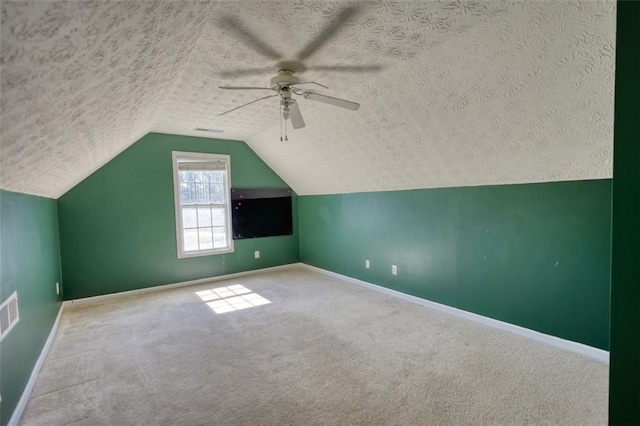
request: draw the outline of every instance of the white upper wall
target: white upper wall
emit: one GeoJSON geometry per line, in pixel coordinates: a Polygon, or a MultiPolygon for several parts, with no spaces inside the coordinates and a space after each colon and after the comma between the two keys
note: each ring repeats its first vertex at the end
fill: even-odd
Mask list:
{"type": "Polygon", "coordinates": [[[586,179],[611,177],[612,164],[615,21],[615,2],[372,2],[305,64],[383,65],[380,72],[306,71],[301,77],[330,86],[321,93],[361,102],[360,111],[352,112],[302,99],[298,101],[308,127],[289,131],[289,141],[281,144],[278,98],[266,100],[218,118],[219,113],[270,93],[257,91],[242,92],[218,90],[217,85],[268,86],[278,61],[267,59],[219,25],[221,14],[237,17],[242,24],[288,59],[305,46],[348,3],[317,1],[244,1],[224,2],[3,2],[1,30],[1,97],[0,188],[57,198],[149,131],[203,136],[195,126],[225,130],[215,137],[244,140],[299,194],[312,194],[586,179]],[[240,70],[274,66],[262,75],[244,75],[240,70]],[[239,69],[238,75],[230,79],[223,71],[239,69]]]}

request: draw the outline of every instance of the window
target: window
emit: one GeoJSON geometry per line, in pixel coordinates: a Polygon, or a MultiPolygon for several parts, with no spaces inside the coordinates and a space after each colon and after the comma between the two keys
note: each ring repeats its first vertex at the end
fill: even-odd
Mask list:
{"type": "Polygon", "coordinates": [[[174,194],[175,200],[176,226],[178,258],[233,252],[233,241],[231,237],[230,188],[230,159],[229,155],[208,154],[184,152],[173,152],[174,194]]]}
{"type": "Polygon", "coordinates": [[[0,342],[7,335],[19,320],[18,304],[17,291],[14,291],[5,301],[0,304],[0,342]]]}

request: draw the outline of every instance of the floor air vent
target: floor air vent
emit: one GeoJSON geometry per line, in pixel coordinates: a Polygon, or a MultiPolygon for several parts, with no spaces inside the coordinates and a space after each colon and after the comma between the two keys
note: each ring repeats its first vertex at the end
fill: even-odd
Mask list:
{"type": "Polygon", "coordinates": [[[8,334],[13,327],[19,320],[18,303],[17,292],[15,292],[0,305],[0,342],[8,334]]]}

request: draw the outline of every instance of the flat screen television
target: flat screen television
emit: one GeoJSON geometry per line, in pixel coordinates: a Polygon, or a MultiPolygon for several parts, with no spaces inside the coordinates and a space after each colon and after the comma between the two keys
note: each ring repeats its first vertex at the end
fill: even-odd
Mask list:
{"type": "Polygon", "coordinates": [[[284,188],[231,188],[231,195],[233,240],[285,235],[291,235],[293,231],[292,220],[292,203],[291,190],[284,188]]]}

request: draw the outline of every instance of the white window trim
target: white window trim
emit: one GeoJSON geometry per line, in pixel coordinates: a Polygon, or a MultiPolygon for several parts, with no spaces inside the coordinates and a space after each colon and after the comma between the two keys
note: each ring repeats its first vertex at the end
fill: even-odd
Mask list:
{"type": "Polygon", "coordinates": [[[9,309],[9,304],[13,301],[15,301],[16,312],[16,316],[12,322],[8,311],[7,314],[9,320],[9,324],[7,329],[2,333],[0,329],[0,341],[2,341],[19,321],[20,317],[19,316],[19,307],[18,302],[17,291],[14,291],[5,301],[0,304],[0,311],[7,309],[9,309]]]}
{"type": "Polygon", "coordinates": [[[229,253],[234,252],[234,242],[232,232],[231,205],[231,162],[230,155],[204,153],[196,152],[192,152],[172,151],[173,184],[174,188],[174,201],[175,223],[177,246],[177,255],[178,259],[229,253]],[[179,188],[179,183],[177,161],[178,157],[184,158],[185,157],[197,159],[225,160],[226,164],[227,200],[226,218],[228,227],[227,231],[229,247],[221,249],[215,249],[190,252],[184,252],[183,247],[183,232],[179,188]]]}

